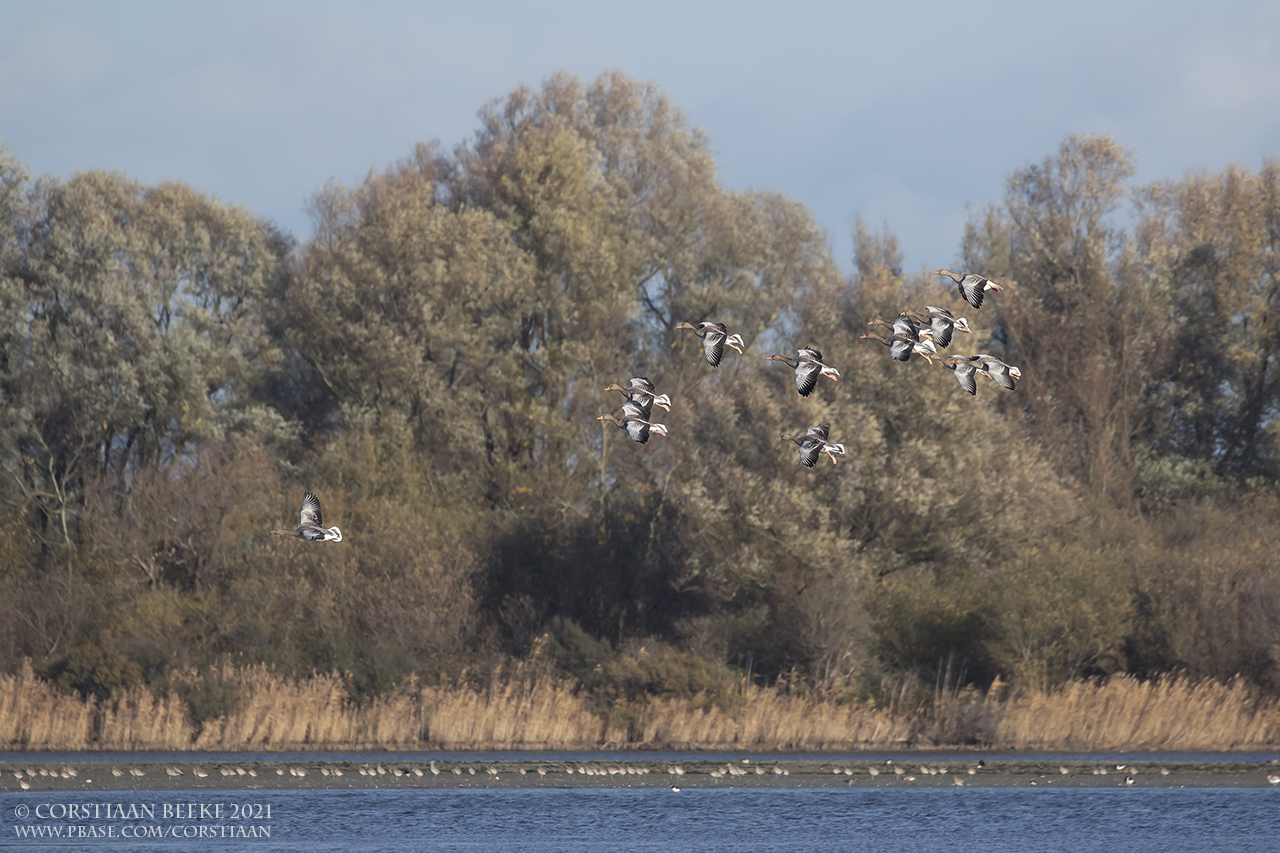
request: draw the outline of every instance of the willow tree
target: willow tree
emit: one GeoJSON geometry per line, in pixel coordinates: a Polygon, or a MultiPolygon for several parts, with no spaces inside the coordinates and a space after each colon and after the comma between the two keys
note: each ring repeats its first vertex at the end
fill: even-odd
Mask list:
{"type": "MultiPolygon", "coordinates": [[[[1188,474],[1201,462],[1217,477],[1276,477],[1280,450],[1269,427],[1280,399],[1280,187],[1280,162],[1268,160],[1258,172],[1234,166],[1219,174],[1195,173],[1181,181],[1159,183],[1143,190],[1142,256],[1161,266],[1168,279],[1172,306],[1179,323],[1168,358],[1151,390],[1152,403],[1164,413],[1151,438],[1155,457],[1179,456],[1188,474]]],[[[1164,482],[1173,474],[1168,460],[1152,464],[1165,472],[1164,482]]]]}
{"type": "MultiPolygon", "coordinates": [[[[40,542],[40,552],[23,571],[10,565],[14,594],[5,599],[28,629],[24,652],[48,655],[79,639],[79,620],[96,611],[100,618],[112,584],[157,580],[133,575],[133,554],[99,563],[86,555],[101,543],[89,541],[82,514],[88,503],[107,516],[125,512],[140,475],[158,469],[174,477],[198,463],[201,447],[251,433],[267,440],[287,437],[288,428],[270,407],[254,401],[258,380],[275,355],[260,316],[261,300],[278,277],[288,242],[262,220],[175,183],[148,187],[115,173],[88,172],[64,182],[48,178],[25,184],[5,167],[3,300],[6,319],[0,366],[4,495],[40,542]]],[[[153,538],[133,543],[145,557],[188,534],[170,519],[153,538]]]]}
{"type": "Polygon", "coordinates": [[[995,336],[1011,363],[1018,364],[1037,392],[1026,397],[1025,409],[1044,446],[1055,454],[1064,470],[1121,502],[1131,499],[1137,454],[1134,438],[1148,429],[1151,412],[1144,407],[1144,390],[1176,327],[1169,305],[1168,282],[1134,261],[1130,236],[1115,224],[1114,215],[1126,198],[1126,182],[1133,174],[1132,153],[1109,137],[1070,135],[1045,162],[1016,171],[1009,179],[1004,207],[969,225],[964,248],[965,261],[992,276],[1004,276],[1013,286],[995,305],[1001,319],[995,336]]]}
{"type": "Polygon", "coordinates": [[[131,466],[173,464],[198,443],[252,430],[279,436],[284,426],[269,408],[253,403],[253,383],[272,354],[257,309],[278,272],[286,244],[271,228],[241,209],[227,208],[179,183],[147,187],[117,174],[91,171],[66,182],[38,181],[22,201],[17,219],[18,242],[12,253],[10,298],[21,306],[24,321],[20,333],[8,337],[4,378],[9,476],[29,506],[69,543],[76,496],[88,478],[109,477],[123,484],[131,466]]]}

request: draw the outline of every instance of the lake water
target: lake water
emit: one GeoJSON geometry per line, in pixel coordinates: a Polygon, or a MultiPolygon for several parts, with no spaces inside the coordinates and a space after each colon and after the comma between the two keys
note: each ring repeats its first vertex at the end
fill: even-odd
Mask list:
{"type": "Polygon", "coordinates": [[[0,849],[136,851],[238,849],[293,851],[578,851],[823,851],[869,850],[1010,853],[1026,851],[1274,851],[1280,849],[1280,790],[1267,788],[1105,789],[712,789],[545,788],[473,790],[311,790],[66,793],[8,792],[0,795],[0,849]],[[63,826],[61,839],[31,837],[35,831],[50,833],[63,826]]]}

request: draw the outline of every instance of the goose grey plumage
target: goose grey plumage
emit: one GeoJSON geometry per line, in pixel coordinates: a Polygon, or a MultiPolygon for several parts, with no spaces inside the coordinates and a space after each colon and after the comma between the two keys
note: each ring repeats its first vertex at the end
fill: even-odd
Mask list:
{"type": "Polygon", "coordinates": [[[282,529],[274,529],[270,532],[275,535],[291,536],[311,541],[330,541],[341,542],[343,538],[341,531],[337,526],[326,528],[322,527],[322,510],[320,502],[312,492],[308,491],[304,496],[300,516],[300,526],[294,530],[282,529]]]}
{"type": "Polygon", "coordinates": [[[1010,365],[997,358],[983,354],[980,371],[991,378],[1000,386],[1008,390],[1016,390],[1016,383],[1021,377],[1020,369],[1010,365]]]}
{"type": "Polygon", "coordinates": [[[880,319],[875,319],[868,321],[867,325],[881,325],[892,329],[894,335],[900,335],[908,337],[915,341],[921,340],[921,336],[931,334],[931,329],[920,321],[918,315],[913,316],[907,312],[903,312],[891,322],[880,319]]]}
{"type": "Polygon", "coordinates": [[[956,318],[949,310],[932,306],[926,306],[927,314],[921,314],[917,312],[904,312],[904,315],[922,324],[927,324],[927,329],[931,334],[931,338],[938,347],[945,348],[949,346],[956,331],[967,333],[972,333],[966,318],[956,318]]]}
{"type": "Polygon", "coordinates": [[[702,322],[696,323],[682,322],[677,325],[677,329],[687,328],[692,330],[703,339],[704,354],[707,361],[712,367],[718,367],[726,346],[734,349],[741,354],[745,345],[739,334],[730,335],[725,324],[716,322],[702,322]]]}
{"type": "Polygon", "coordinates": [[[987,376],[1003,388],[1010,390],[1016,390],[1016,383],[1021,377],[1020,369],[1009,365],[996,357],[985,354],[978,354],[970,356],[962,356],[958,355],[950,357],[960,364],[971,364],[977,373],[987,376]]]}
{"type": "Polygon", "coordinates": [[[815,387],[819,376],[826,376],[834,381],[838,381],[840,374],[837,369],[823,363],[823,354],[810,346],[797,350],[797,357],[793,359],[779,354],[768,355],[765,360],[776,360],[785,363],[795,371],[795,379],[797,390],[801,396],[806,397],[810,395],[815,387]]]}
{"type": "Polygon", "coordinates": [[[956,378],[962,388],[971,395],[976,395],[976,374],[978,370],[977,364],[968,361],[966,356],[953,356],[943,362],[944,366],[948,367],[953,371],[956,378]]]}
{"type": "Polygon", "coordinates": [[[652,423],[645,419],[629,416],[619,418],[612,414],[602,414],[596,419],[610,422],[622,429],[626,430],[629,436],[633,441],[643,444],[647,443],[651,434],[668,436],[667,426],[659,423],[652,423]]]}
{"type": "Polygon", "coordinates": [[[934,275],[945,275],[951,278],[957,285],[961,296],[976,309],[981,308],[984,296],[987,291],[1001,292],[1003,287],[980,275],[970,273],[958,274],[944,268],[935,271],[934,275]]]}
{"type": "Polygon", "coordinates": [[[625,420],[627,418],[649,421],[652,413],[652,409],[654,405],[654,398],[650,397],[646,397],[640,400],[633,397],[623,402],[617,411],[621,411],[625,420]]]}
{"type": "Polygon", "coordinates": [[[800,458],[805,467],[812,468],[821,453],[827,453],[834,466],[836,462],[834,454],[845,454],[845,449],[843,445],[829,442],[829,424],[809,427],[804,436],[796,436],[785,434],[779,436],[777,440],[790,441],[798,445],[800,458]]]}
{"type": "Polygon", "coordinates": [[[667,394],[656,394],[656,387],[645,377],[635,377],[628,381],[628,387],[624,388],[616,383],[606,386],[605,390],[616,390],[626,395],[628,399],[645,405],[655,405],[670,412],[671,400],[667,394]]]}
{"type": "Polygon", "coordinates": [[[870,339],[878,341],[889,347],[891,357],[895,360],[903,362],[908,361],[913,353],[917,354],[930,363],[932,356],[936,355],[936,346],[929,340],[914,340],[907,334],[895,334],[888,339],[874,333],[867,333],[860,336],[860,339],[870,339]]]}

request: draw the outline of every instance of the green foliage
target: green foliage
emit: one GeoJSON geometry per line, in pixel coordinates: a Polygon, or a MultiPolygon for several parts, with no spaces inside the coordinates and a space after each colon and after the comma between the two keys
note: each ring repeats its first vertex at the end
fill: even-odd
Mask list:
{"type": "Polygon", "coordinates": [[[1068,543],[1049,550],[1036,549],[1004,564],[994,573],[992,603],[998,618],[998,634],[990,644],[994,665],[1023,687],[1045,691],[1085,675],[1109,674],[1123,668],[1123,645],[1131,626],[1132,603],[1130,593],[1132,581],[1125,570],[1124,554],[1079,543],[1068,543]]]}
{"type": "Polygon", "coordinates": [[[737,706],[741,699],[741,682],[724,666],[653,640],[631,640],[616,650],[607,643],[593,637],[572,621],[557,616],[549,621],[545,654],[562,670],[572,676],[589,691],[601,709],[615,711],[622,716],[611,718],[612,725],[625,725],[628,707],[653,697],[695,700],[727,710],[737,706]]]}
{"type": "Polygon", "coordinates": [[[94,642],[81,644],[71,648],[65,659],[57,664],[48,674],[62,689],[69,691],[74,690],[86,696],[93,696],[99,699],[109,698],[112,694],[138,686],[143,679],[139,667],[116,648],[110,632],[102,631],[94,642]]]}
{"type": "Polygon", "coordinates": [[[198,682],[192,684],[183,697],[187,703],[194,719],[199,722],[203,722],[227,716],[235,711],[238,703],[238,695],[234,684],[224,679],[221,675],[206,671],[198,682]]]}

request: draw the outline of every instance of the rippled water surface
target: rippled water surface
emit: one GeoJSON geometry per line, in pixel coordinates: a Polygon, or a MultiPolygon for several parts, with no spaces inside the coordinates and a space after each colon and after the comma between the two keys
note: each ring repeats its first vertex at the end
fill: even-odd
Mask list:
{"type": "Polygon", "coordinates": [[[93,794],[35,794],[35,792],[0,794],[0,848],[125,851],[244,849],[289,851],[843,851],[843,850],[948,851],[1263,851],[1280,849],[1280,789],[516,789],[516,790],[274,790],[253,792],[108,792],[93,794]],[[102,804],[151,805],[156,818],[103,817],[102,804]],[[222,806],[222,814],[199,819],[182,813],[183,803],[222,806]],[[98,819],[55,819],[50,812],[98,806],[98,819]],[[61,839],[30,837],[38,827],[97,827],[95,830],[65,829],[61,839]],[[113,832],[113,838],[67,838],[64,832],[113,832]],[[233,839],[220,827],[232,826],[231,832],[263,835],[266,827],[270,838],[233,839]],[[234,809],[243,813],[235,820],[227,819],[234,809]]]}

